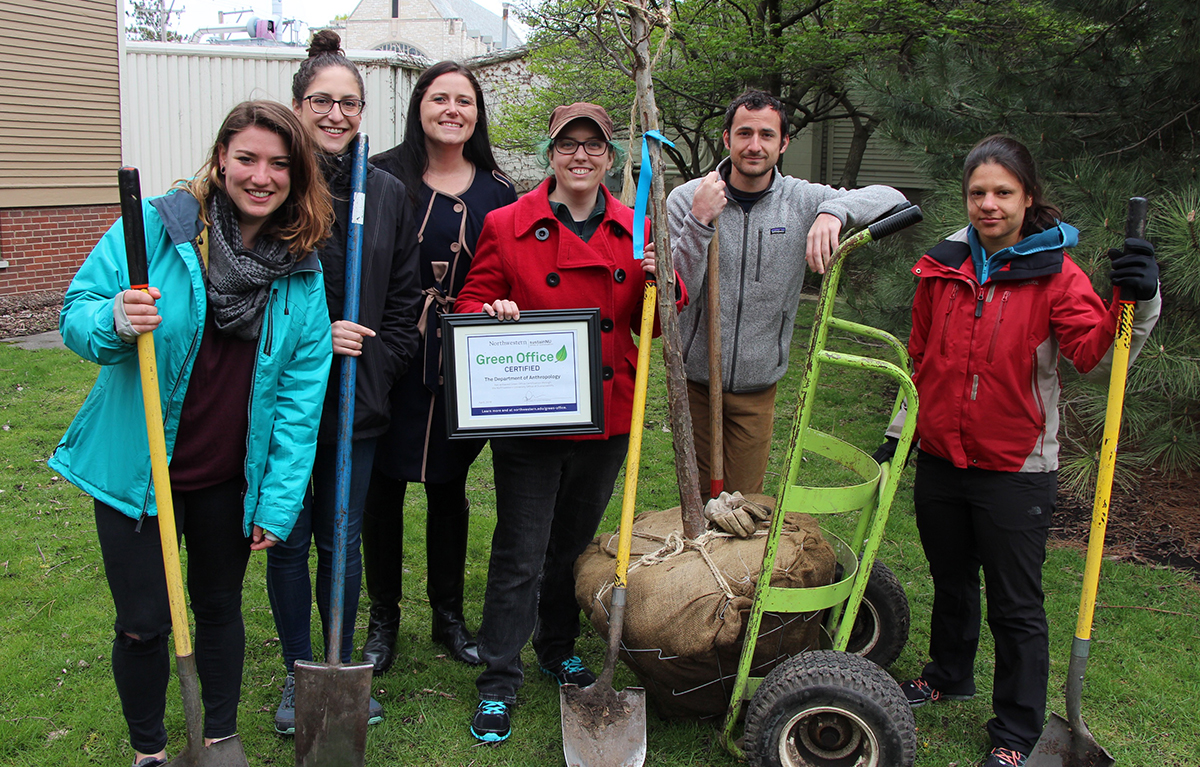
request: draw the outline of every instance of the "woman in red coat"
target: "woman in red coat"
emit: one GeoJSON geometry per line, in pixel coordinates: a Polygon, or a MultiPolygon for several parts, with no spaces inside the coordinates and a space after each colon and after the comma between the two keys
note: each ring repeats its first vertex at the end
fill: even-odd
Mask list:
{"type": "MultiPolygon", "coordinates": [[[[498,743],[511,734],[509,710],[524,679],[519,653],[531,636],[542,672],[558,682],[588,686],[596,678],[575,654],[574,644],[579,632],[579,609],[575,599],[573,564],[596,533],[627,451],[637,351],[630,329],[639,329],[645,278],[655,272],[652,246],[641,263],[633,259],[633,211],[617,201],[601,183],[615,160],[611,118],[595,104],[578,103],[553,110],[545,156],[553,175],[518,202],[490,213],[486,218],[474,262],[456,302],[455,312],[485,312],[503,321],[520,321],[520,310],[600,307],[604,411],[604,434],[554,438],[492,438],[498,522],[493,538],[482,624],[477,638],[480,659],[487,665],[476,682],[481,700],[470,729],[478,740],[498,743]]],[[[680,290],[678,307],[686,303],[680,290]]]]}

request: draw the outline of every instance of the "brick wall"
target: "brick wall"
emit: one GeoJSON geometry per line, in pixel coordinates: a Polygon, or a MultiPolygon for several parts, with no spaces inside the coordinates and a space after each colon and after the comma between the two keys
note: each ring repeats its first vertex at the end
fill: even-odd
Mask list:
{"type": "Polygon", "coordinates": [[[120,216],[120,205],[108,205],[7,209],[0,209],[0,259],[8,261],[8,267],[0,270],[0,295],[47,290],[64,291],[84,259],[102,235],[120,216]]]}

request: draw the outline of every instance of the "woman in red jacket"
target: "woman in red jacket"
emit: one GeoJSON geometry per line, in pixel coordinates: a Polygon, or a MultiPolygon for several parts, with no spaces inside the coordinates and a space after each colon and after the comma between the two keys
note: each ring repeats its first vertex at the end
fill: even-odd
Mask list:
{"type": "MultiPolygon", "coordinates": [[[[1055,507],[1060,353],[1085,375],[1107,376],[1119,308],[1115,301],[1106,306],[1065,250],[1078,242],[1078,230],[1060,221],[1061,211],[1044,200],[1030,152],[1013,138],[992,135],[978,143],[966,157],[963,193],[970,224],[929,251],[911,270],[920,280],[913,306],[913,326],[909,343],[920,401],[917,434],[919,451],[914,491],[917,524],[934,583],[929,662],[919,676],[900,685],[913,708],[932,702],[969,699],[975,693],[974,664],[980,629],[980,568],[987,583],[988,621],[996,646],[992,718],[986,725],[993,746],[984,767],[1022,767],[1044,724],[1049,652],[1041,577],[1050,518],[1055,507]]],[[[1112,282],[1125,298],[1137,298],[1131,360],[1154,325],[1160,304],[1153,247],[1142,239],[1127,239],[1122,250],[1111,250],[1112,282]]],[[[889,459],[887,452],[890,442],[876,456],[889,459]]]]}
{"type": "Polygon", "coordinates": [[[595,534],[627,452],[637,351],[630,329],[639,329],[645,277],[655,273],[652,247],[640,264],[633,255],[634,212],[617,201],[601,183],[613,165],[617,150],[611,142],[613,123],[602,107],[580,102],[553,110],[545,155],[553,175],[519,201],[487,215],[473,264],[455,307],[455,312],[485,312],[504,321],[519,321],[521,310],[600,307],[603,369],[604,434],[562,438],[492,438],[498,519],[493,539],[478,650],[486,668],[476,681],[481,700],[470,729],[478,740],[498,743],[511,734],[509,710],[524,679],[519,653],[531,636],[542,672],[558,682],[588,686],[596,678],[575,654],[574,644],[579,632],[579,609],[575,599],[573,563],[595,534]]]}

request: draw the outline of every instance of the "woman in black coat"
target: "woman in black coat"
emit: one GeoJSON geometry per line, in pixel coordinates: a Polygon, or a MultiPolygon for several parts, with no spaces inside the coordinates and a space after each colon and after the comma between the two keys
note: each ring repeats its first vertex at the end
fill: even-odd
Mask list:
{"type": "Polygon", "coordinates": [[[392,390],[392,427],[379,443],[365,515],[363,535],[367,588],[371,601],[370,625],[362,656],[381,674],[393,664],[400,614],[404,494],[408,482],[423,482],[427,498],[426,542],[428,570],[427,591],[432,613],[432,639],[445,646],[453,659],[472,665],[480,664],[475,642],[463,619],[463,591],[469,515],[466,482],[468,470],[486,440],[447,440],[439,317],[451,311],[471,263],[486,213],[517,201],[513,185],[499,170],[489,143],[485,105],[478,82],[465,66],[444,61],[427,69],[417,81],[408,110],[404,142],[370,159],[375,166],[403,180],[419,226],[421,286],[425,295],[420,348],[414,363],[392,390]]]}

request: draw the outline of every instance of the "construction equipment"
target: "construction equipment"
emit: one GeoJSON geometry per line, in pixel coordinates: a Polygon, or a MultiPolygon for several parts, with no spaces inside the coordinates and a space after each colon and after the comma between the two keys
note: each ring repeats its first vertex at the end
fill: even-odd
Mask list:
{"type": "Polygon", "coordinates": [[[624,624],[627,578],[630,554],[648,381],[650,351],[656,301],[656,282],[648,278],[645,287],[627,460],[615,575],[611,600],[607,650],[603,670],[597,681],[585,689],[568,683],[560,687],[561,722],[565,757],[568,767],[641,767],[646,757],[646,698],[644,689],[635,687],[616,692],[612,684],[624,624]]]}
{"type": "MultiPolygon", "coordinates": [[[[1028,767],[1111,767],[1116,761],[1093,737],[1082,718],[1081,707],[1082,688],[1089,652],[1091,631],[1106,529],[1130,352],[1135,300],[1120,300],[1120,315],[1115,338],[1106,413],[1097,476],[1092,517],[1076,631],[1072,644],[1066,683],[1066,719],[1053,712],[1026,764],[1028,767]]],[[[1125,233],[1126,238],[1144,238],[1148,206],[1146,198],[1134,197],[1129,200],[1125,233]]]]}
{"type": "MultiPolygon", "coordinates": [[[[176,657],[176,667],[183,699],[188,746],[167,764],[176,767],[244,767],[248,764],[240,738],[236,735],[205,746],[203,735],[203,710],[188,621],[164,434],[154,341],[152,331],[138,335],[137,347],[158,522],[165,571],[176,657]]],[[[139,171],[132,167],[123,167],[118,172],[119,195],[131,289],[149,292],[148,267],[139,171]]]]}
{"type": "MultiPolygon", "coordinates": [[[[373,664],[341,665],[341,658],[353,427],[354,420],[356,357],[343,355],[339,383],[336,484],[332,575],[325,664],[302,661],[295,662],[296,723],[295,746],[297,767],[361,767],[364,761],[373,664]]],[[[351,212],[345,260],[345,291],[343,319],[357,323],[360,300],[362,236],[365,201],[368,143],[366,135],[358,133],[351,178],[351,212]]]]}
{"type": "Polygon", "coordinates": [[[756,766],[831,767],[838,765],[912,766],[916,756],[915,723],[909,706],[897,683],[879,666],[893,662],[907,638],[908,606],[901,584],[876,556],[916,424],[917,398],[905,346],[889,333],[833,317],[834,300],[844,260],[853,250],[921,221],[921,209],[910,205],[845,239],[836,250],[821,289],[785,465],[786,469],[773,516],[722,738],[727,750],[756,766]],[[865,451],[810,426],[821,369],[827,365],[885,374],[899,386],[892,416],[906,403],[908,412],[893,461],[879,464],[865,451]],[[836,551],[839,571],[830,585],[803,589],[772,587],[771,583],[785,512],[824,515],[861,510],[849,544],[822,525],[822,533],[836,551]],[[761,622],[765,612],[824,614],[822,648],[785,659],[764,677],[750,677],[761,622]],[[809,487],[799,484],[801,466],[811,456],[827,459],[853,474],[858,481],[840,487],[809,487]],[[827,350],[830,329],[870,339],[892,350],[899,363],[827,350]],[[744,733],[739,742],[735,730],[745,707],[744,733]],[[870,607],[866,594],[888,601],[870,607]]]}

